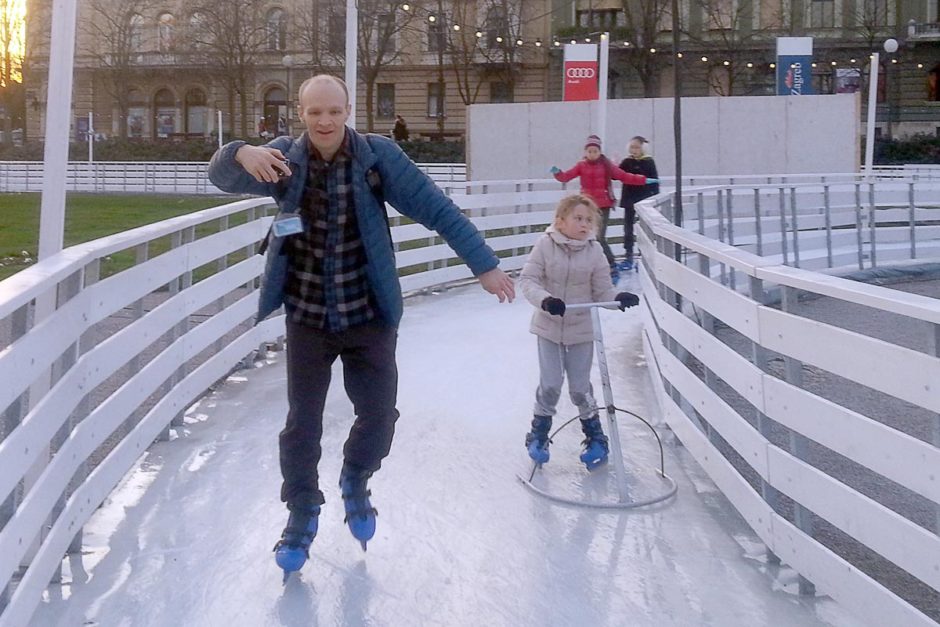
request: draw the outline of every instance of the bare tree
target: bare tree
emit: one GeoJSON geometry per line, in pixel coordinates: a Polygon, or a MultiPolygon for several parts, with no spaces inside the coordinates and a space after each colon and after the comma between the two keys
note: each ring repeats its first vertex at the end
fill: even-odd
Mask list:
{"type": "Polygon", "coordinates": [[[310,75],[328,73],[328,69],[323,63],[324,45],[328,38],[323,36],[329,24],[327,17],[330,13],[330,6],[322,6],[328,4],[320,0],[303,0],[296,4],[292,16],[294,36],[293,40],[295,49],[307,53],[309,57],[310,75]]]}
{"type": "Polygon", "coordinates": [[[216,79],[227,95],[229,109],[234,119],[237,110],[241,113],[241,136],[249,136],[251,119],[249,104],[252,100],[254,91],[255,67],[262,61],[261,54],[266,45],[268,32],[261,3],[251,0],[198,0],[191,8],[192,17],[188,36],[191,44],[205,62],[205,66],[216,79]]]}
{"type": "Polygon", "coordinates": [[[894,28],[892,23],[891,4],[890,0],[862,0],[857,3],[852,3],[844,18],[845,27],[854,37],[863,41],[868,50],[875,51],[879,49],[884,39],[893,35],[894,28]]]}
{"type": "MultiPolygon", "coordinates": [[[[375,88],[377,80],[383,69],[394,64],[401,57],[400,34],[407,29],[414,19],[414,11],[404,11],[401,6],[408,3],[395,0],[358,0],[358,40],[357,44],[358,76],[365,86],[366,130],[370,132],[374,131],[375,111],[375,88]]],[[[333,0],[324,15],[323,7],[319,9],[321,24],[325,24],[329,39],[321,50],[321,58],[336,66],[343,66],[345,62],[345,47],[339,44],[345,41],[345,32],[340,39],[340,25],[345,25],[345,2],[333,0]]]]}
{"type": "Polygon", "coordinates": [[[635,71],[643,86],[644,97],[654,97],[658,96],[660,74],[668,63],[668,56],[654,51],[657,37],[663,26],[671,17],[671,0],[621,0],[625,17],[625,27],[624,32],[630,45],[617,54],[626,58],[627,64],[635,71]]]}
{"type": "Polygon", "coordinates": [[[15,105],[23,98],[21,74],[24,50],[24,30],[25,26],[24,17],[20,9],[20,2],[13,0],[0,0],[0,105],[2,105],[2,118],[4,131],[3,142],[10,142],[11,119],[15,105]]]}
{"type": "Polygon", "coordinates": [[[686,30],[689,40],[699,46],[709,60],[694,66],[701,69],[710,88],[716,95],[733,96],[755,71],[747,62],[756,50],[765,50],[772,40],[771,29],[781,20],[772,19],[773,25],[755,28],[754,11],[756,6],[748,2],[737,3],[732,0],[695,0],[695,6],[701,10],[702,23],[699,28],[686,30]]]}
{"type": "Polygon", "coordinates": [[[521,0],[486,0],[482,44],[480,51],[484,59],[484,70],[486,75],[505,85],[509,95],[514,94],[523,58],[523,48],[517,43],[521,37],[521,28],[524,18],[523,14],[524,4],[521,0]]]}
{"type": "Polygon", "coordinates": [[[89,36],[83,39],[90,47],[80,52],[93,58],[102,76],[105,88],[113,100],[118,111],[118,136],[127,138],[127,121],[129,110],[129,87],[132,83],[132,79],[140,77],[140,65],[137,58],[141,52],[142,40],[141,26],[143,22],[142,14],[149,5],[144,0],[89,0],[90,19],[80,21],[89,36]]]}
{"type": "MultiPolygon", "coordinates": [[[[480,69],[480,63],[484,59],[482,47],[484,32],[462,27],[462,30],[452,32],[444,31],[447,38],[441,44],[446,45],[450,70],[454,77],[459,96],[465,105],[475,104],[485,78],[480,69]]],[[[451,5],[452,17],[455,24],[464,25],[477,24],[477,2],[473,0],[452,0],[451,5]]],[[[439,62],[442,66],[444,62],[442,57],[439,62]]]]}

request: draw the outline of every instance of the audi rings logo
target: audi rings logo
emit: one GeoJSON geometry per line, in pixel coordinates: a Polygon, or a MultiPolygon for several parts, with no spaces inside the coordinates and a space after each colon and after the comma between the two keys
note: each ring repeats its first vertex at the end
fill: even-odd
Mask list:
{"type": "Polygon", "coordinates": [[[596,73],[595,69],[590,67],[574,67],[566,69],[566,77],[572,79],[590,79],[595,77],[596,73]]]}

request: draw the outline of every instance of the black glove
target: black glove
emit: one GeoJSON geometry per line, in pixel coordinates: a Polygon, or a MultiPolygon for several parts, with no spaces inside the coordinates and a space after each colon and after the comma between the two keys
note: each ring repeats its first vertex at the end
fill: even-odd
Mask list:
{"type": "MultiPolygon", "coordinates": [[[[619,307],[622,312],[627,308],[639,305],[639,298],[635,294],[628,292],[622,292],[615,295],[615,300],[619,302],[619,307]]],[[[544,307],[544,301],[543,303],[543,309],[544,307]]]]}
{"type": "Polygon", "coordinates": [[[551,297],[546,297],[541,304],[541,308],[551,315],[564,316],[566,308],[565,302],[559,298],[551,297]]]}

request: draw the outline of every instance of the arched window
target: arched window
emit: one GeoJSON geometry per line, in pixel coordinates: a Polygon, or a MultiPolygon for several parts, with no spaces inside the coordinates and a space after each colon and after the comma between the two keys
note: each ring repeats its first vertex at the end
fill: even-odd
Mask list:
{"type": "Polygon", "coordinates": [[[274,8],[267,13],[266,22],[267,48],[270,50],[284,50],[286,46],[287,26],[287,21],[285,12],[279,8],[274,8]]]}
{"type": "Polygon", "coordinates": [[[142,39],[143,25],[144,21],[142,16],[138,14],[131,14],[128,18],[128,45],[130,50],[136,52],[140,52],[142,48],[142,39]]]}
{"type": "Polygon", "coordinates": [[[174,41],[175,19],[173,15],[169,13],[161,13],[158,18],[157,34],[158,50],[165,53],[171,51],[174,45],[174,41]]]}
{"type": "Polygon", "coordinates": [[[208,127],[208,111],[206,93],[201,89],[195,88],[190,90],[186,93],[185,100],[185,133],[188,135],[206,135],[208,127]]]}
{"type": "Polygon", "coordinates": [[[278,121],[281,116],[286,116],[287,110],[287,97],[286,90],[280,87],[272,87],[264,93],[263,109],[265,125],[274,135],[278,127],[278,121]]]}
{"type": "Polygon", "coordinates": [[[127,137],[132,138],[143,138],[148,132],[148,117],[147,113],[148,109],[146,100],[143,94],[140,90],[131,88],[127,93],[128,110],[127,121],[127,137]]]}
{"type": "Polygon", "coordinates": [[[177,116],[176,101],[174,94],[168,89],[165,88],[158,91],[154,96],[155,128],[155,138],[167,138],[176,132],[176,120],[177,116]]]}

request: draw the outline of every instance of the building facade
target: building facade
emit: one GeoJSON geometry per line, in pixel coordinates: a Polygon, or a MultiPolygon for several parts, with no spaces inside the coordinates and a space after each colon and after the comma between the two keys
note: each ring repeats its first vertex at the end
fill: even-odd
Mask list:
{"type": "MultiPolygon", "coordinates": [[[[464,133],[466,104],[493,102],[528,102],[561,99],[563,43],[597,41],[600,33],[610,32],[610,98],[670,96],[674,93],[676,63],[683,96],[775,94],[775,41],[780,36],[811,36],[814,41],[812,84],[816,94],[861,91],[864,117],[870,53],[881,50],[877,118],[879,135],[940,134],[940,30],[936,0],[760,0],[680,0],[678,50],[674,45],[671,0],[422,0],[415,2],[359,0],[359,75],[356,127],[388,134],[399,114],[406,120],[412,138],[457,138],[464,133]],[[883,43],[893,37],[899,44],[897,51],[884,52],[883,43]]],[[[295,93],[303,79],[320,72],[344,75],[345,0],[167,0],[159,4],[142,0],[79,0],[72,120],[76,139],[87,133],[89,112],[97,135],[150,140],[214,137],[220,124],[225,138],[299,131],[295,93]]],[[[30,0],[24,73],[28,138],[41,137],[46,101],[51,0],[30,0]]]]}
{"type": "MultiPolygon", "coordinates": [[[[296,90],[304,79],[321,71],[343,77],[345,62],[345,0],[311,1],[202,0],[155,3],[138,0],[79,0],[72,117],[78,138],[87,128],[88,112],[92,112],[96,134],[152,140],[214,136],[221,121],[224,137],[282,133],[300,130],[296,114],[296,90]]],[[[359,75],[356,127],[388,134],[398,114],[405,118],[412,137],[460,137],[465,127],[465,105],[476,102],[539,101],[547,99],[547,52],[533,43],[548,32],[547,2],[536,0],[480,0],[472,2],[389,2],[359,0],[359,75]]],[[[30,1],[28,46],[30,51],[24,71],[27,95],[28,135],[34,139],[42,132],[48,67],[49,0],[30,1]]]]}

